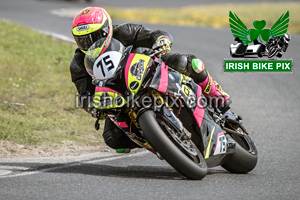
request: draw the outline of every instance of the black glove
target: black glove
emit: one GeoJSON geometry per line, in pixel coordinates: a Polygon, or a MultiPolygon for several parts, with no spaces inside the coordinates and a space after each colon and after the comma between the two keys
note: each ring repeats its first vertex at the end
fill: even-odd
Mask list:
{"type": "Polygon", "coordinates": [[[160,57],[165,54],[171,51],[172,42],[171,41],[168,36],[160,36],[153,45],[152,48],[154,50],[165,50],[161,52],[158,56],[159,57],[160,57]]]}

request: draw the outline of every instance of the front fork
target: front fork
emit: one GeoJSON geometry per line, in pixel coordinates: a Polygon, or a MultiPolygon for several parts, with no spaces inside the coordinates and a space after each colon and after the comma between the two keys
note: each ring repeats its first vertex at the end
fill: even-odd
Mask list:
{"type": "Polygon", "coordinates": [[[155,90],[152,90],[151,93],[152,96],[154,101],[153,110],[160,115],[161,118],[178,133],[180,134],[179,137],[179,138],[184,140],[189,139],[191,139],[191,134],[184,128],[182,123],[175,115],[172,108],[171,108],[161,95],[160,93],[155,90]]]}

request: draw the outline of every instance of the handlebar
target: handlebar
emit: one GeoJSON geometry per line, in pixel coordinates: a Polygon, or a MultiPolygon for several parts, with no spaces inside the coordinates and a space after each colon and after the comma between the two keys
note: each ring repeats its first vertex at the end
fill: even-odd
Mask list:
{"type": "Polygon", "coordinates": [[[166,50],[152,50],[148,53],[150,53],[148,56],[152,58],[153,57],[157,55],[158,55],[164,51],[166,50]]]}

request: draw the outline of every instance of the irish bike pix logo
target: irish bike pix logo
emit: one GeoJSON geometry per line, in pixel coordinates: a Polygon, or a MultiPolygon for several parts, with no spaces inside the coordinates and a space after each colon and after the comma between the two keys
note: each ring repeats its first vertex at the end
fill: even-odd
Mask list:
{"type": "Polygon", "coordinates": [[[287,32],[289,24],[289,11],[283,13],[277,21],[272,25],[270,29],[266,28],[267,22],[264,20],[255,20],[253,23],[253,28],[249,29],[236,14],[230,11],[229,14],[229,23],[234,39],[233,44],[231,44],[229,49],[231,58],[224,59],[223,65],[224,67],[224,72],[293,72],[293,60],[290,58],[284,58],[283,54],[287,51],[291,37],[287,32]]]}

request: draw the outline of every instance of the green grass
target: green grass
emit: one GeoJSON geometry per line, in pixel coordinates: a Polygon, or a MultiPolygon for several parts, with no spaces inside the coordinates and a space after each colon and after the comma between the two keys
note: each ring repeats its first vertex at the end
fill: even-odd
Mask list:
{"type": "Polygon", "coordinates": [[[113,20],[119,20],[133,22],[145,22],[155,24],[169,24],[176,25],[199,26],[204,26],[218,28],[229,28],[229,10],[235,12],[248,28],[248,29],[253,28],[253,22],[256,20],[266,20],[267,23],[266,28],[271,28],[274,23],[279,19],[282,14],[289,10],[290,14],[290,21],[288,31],[288,33],[300,34],[300,3],[296,2],[286,2],[282,3],[260,3],[238,4],[221,4],[201,6],[189,6],[178,8],[134,8],[130,9],[118,8],[105,8],[111,16],[113,20]]]}
{"type": "Polygon", "coordinates": [[[84,110],[75,108],[75,95],[76,89],[71,80],[69,69],[69,62],[73,55],[75,49],[75,45],[64,42],[31,30],[23,26],[5,21],[0,21],[1,28],[0,35],[0,109],[0,140],[4,140],[20,144],[28,145],[51,144],[59,144],[66,140],[86,144],[97,144],[101,139],[101,132],[93,130],[94,121],[84,110]],[[15,102],[25,105],[14,105],[15,102]]]}

